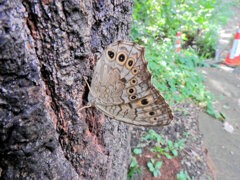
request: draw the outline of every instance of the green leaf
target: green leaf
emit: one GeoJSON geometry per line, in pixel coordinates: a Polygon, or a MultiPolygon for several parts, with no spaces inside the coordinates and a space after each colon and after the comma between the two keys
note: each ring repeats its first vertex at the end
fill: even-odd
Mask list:
{"type": "Polygon", "coordinates": [[[157,138],[157,142],[160,144],[161,143],[165,143],[165,141],[160,137],[162,136],[158,136],[157,138]]]}
{"type": "Polygon", "coordinates": [[[186,131],[188,132],[184,132],[184,135],[187,139],[190,134],[190,132],[186,131]]]}
{"type": "Polygon", "coordinates": [[[170,148],[173,147],[173,142],[170,140],[168,140],[168,144],[170,148]]]}
{"type": "Polygon", "coordinates": [[[155,161],[152,157],[150,160],[152,163],[153,165],[155,161]]]}
{"type": "Polygon", "coordinates": [[[130,164],[130,167],[133,167],[138,166],[138,163],[135,157],[132,157],[132,160],[130,164]]]}
{"type": "Polygon", "coordinates": [[[224,110],[225,109],[229,109],[230,107],[226,105],[223,105],[224,110]]]}
{"type": "Polygon", "coordinates": [[[168,159],[172,159],[172,156],[166,153],[165,155],[167,158],[168,159]]]}
{"type": "Polygon", "coordinates": [[[152,152],[156,152],[157,150],[153,148],[151,148],[150,151],[152,152]]]}
{"type": "Polygon", "coordinates": [[[157,161],[156,165],[155,166],[156,169],[160,169],[162,165],[162,162],[161,161],[157,161]]]}
{"type": "Polygon", "coordinates": [[[174,156],[174,157],[178,156],[178,154],[177,150],[173,149],[172,152],[174,156]]]}
{"type": "Polygon", "coordinates": [[[223,120],[227,119],[226,118],[226,114],[225,114],[221,112],[220,113],[220,114],[223,120]]]}
{"type": "Polygon", "coordinates": [[[141,154],[142,152],[142,150],[137,148],[136,148],[133,150],[134,154],[141,154]]]}
{"type": "Polygon", "coordinates": [[[147,165],[150,171],[153,172],[154,170],[153,164],[150,162],[148,162],[147,165]]]}
{"type": "Polygon", "coordinates": [[[161,175],[161,174],[158,170],[154,170],[156,171],[153,171],[153,174],[155,178],[159,176],[157,175],[161,175]]]}
{"type": "MultiPolygon", "coordinates": [[[[191,180],[190,176],[188,175],[187,171],[183,171],[181,170],[177,175],[177,179],[180,180],[191,180]]],[[[194,179],[194,178],[193,177],[193,179],[194,179]]]]}
{"type": "Polygon", "coordinates": [[[169,148],[167,147],[165,148],[164,149],[165,152],[169,152],[169,148]]]}

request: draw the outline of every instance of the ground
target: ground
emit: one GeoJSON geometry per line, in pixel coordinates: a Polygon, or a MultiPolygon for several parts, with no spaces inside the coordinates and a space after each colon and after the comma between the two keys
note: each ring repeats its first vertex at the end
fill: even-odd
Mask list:
{"type": "Polygon", "coordinates": [[[202,140],[202,136],[199,130],[198,116],[200,109],[196,104],[190,103],[186,102],[186,103],[177,105],[173,107],[174,115],[174,119],[170,126],[162,127],[149,128],[141,127],[134,127],[132,131],[132,136],[131,143],[132,151],[137,147],[142,147],[142,153],[139,155],[134,155],[137,159],[140,166],[144,167],[142,172],[138,179],[149,180],[167,180],[173,180],[177,179],[177,175],[182,171],[187,171],[190,177],[194,177],[196,179],[205,179],[212,178],[213,174],[208,164],[206,153],[202,140]],[[153,141],[148,142],[143,140],[142,139],[150,129],[152,129],[163,138],[166,140],[170,140],[176,142],[183,139],[186,145],[179,153],[177,157],[170,159],[165,158],[162,154],[160,158],[157,157],[157,153],[153,153],[149,150],[157,145],[157,143],[153,141]],[[147,165],[151,158],[153,158],[157,161],[162,161],[163,163],[162,167],[160,171],[162,175],[156,178],[153,177],[152,173],[149,172],[147,165]],[[188,137],[185,133],[189,133],[188,137]]]}
{"type": "MultiPolygon", "coordinates": [[[[213,93],[216,97],[216,101],[214,104],[215,109],[220,112],[226,114],[226,118],[224,122],[221,122],[211,117],[204,112],[200,112],[199,119],[199,124],[200,130],[203,134],[203,142],[206,147],[208,151],[208,155],[209,163],[212,168],[214,175],[215,179],[220,180],[239,180],[240,178],[240,116],[240,75],[239,71],[240,67],[229,68],[220,66],[220,68],[202,68],[198,70],[203,73],[206,79],[205,84],[209,91],[213,93]],[[228,131],[224,129],[224,125],[229,127],[228,131]],[[231,134],[231,129],[233,131],[231,134]]],[[[220,55],[219,60],[224,60],[227,56],[238,27],[240,25],[240,21],[239,16],[236,15],[240,13],[240,5],[233,8],[236,14],[221,30],[219,34],[218,49],[224,50],[222,54],[220,55]]]]}
{"type": "Polygon", "coordinates": [[[240,98],[239,94],[240,90],[240,79],[239,74],[220,69],[212,68],[201,68],[200,71],[204,73],[206,79],[205,84],[210,92],[214,93],[216,100],[214,104],[215,109],[220,112],[226,114],[226,118],[224,122],[222,122],[209,116],[203,110],[199,116],[199,124],[200,130],[203,134],[203,140],[204,144],[208,150],[210,162],[213,168],[213,171],[217,180],[239,180],[240,176],[240,122],[240,98]],[[234,130],[232,133],[224,129],[224,123],[228,125],[233,126],[234,130]]]}

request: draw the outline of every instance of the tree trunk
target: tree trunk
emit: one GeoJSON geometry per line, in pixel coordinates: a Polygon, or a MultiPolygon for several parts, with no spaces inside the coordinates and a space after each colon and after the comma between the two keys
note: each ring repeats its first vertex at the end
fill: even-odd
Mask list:
{"type": "Polygon", "coordinates": [[[86,75],[90,81],[95,65],[94,56],[99,55],[106,46],[117,40],[129,38],[133,1],[107,0],[46,0],[42,1],[26,0],[21,1],[17,0],[6,1],[0,0],[0,113],[0,179],[126,179],[127,170],[130,154],[130,142],[129,125],[107,118],[95,109],[91,108],[80,111],[78,110],[86,104],[89,91],[82,77],[86,75]]]}

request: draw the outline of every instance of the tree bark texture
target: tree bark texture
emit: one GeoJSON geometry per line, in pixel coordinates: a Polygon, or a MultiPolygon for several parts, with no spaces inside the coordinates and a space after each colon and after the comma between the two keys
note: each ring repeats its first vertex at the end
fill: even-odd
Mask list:
{"type": "Polygon", "coordinates": [[[0,179],[126,179],[127,169],[130,153],[130,142],[129,126],[105,117],[99,112],[92,108],[79,111],[80,108],[87,104],[87,98],[89,91],[82,77],[87,76],[90,82],[96,60],[95,60],[106,46],[117,40],[129,38],[133,1],[107,0],[22,0],[0,0],[0,125],[0,179]]]}

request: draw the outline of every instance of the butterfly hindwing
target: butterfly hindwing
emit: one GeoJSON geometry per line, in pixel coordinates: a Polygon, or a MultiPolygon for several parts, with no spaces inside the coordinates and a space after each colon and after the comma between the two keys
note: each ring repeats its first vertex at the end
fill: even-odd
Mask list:
{"type": "Polygon", "coordinates": [[[146,126],[161,126],[168,125],[171,121],[173,118],[173,116],[168,104],[167,104],[162,96],[158,93],[150,95],[137,100],[135,102],[117,105],[106,106],[102,105],[95,106],[109,116],[113,118],[130,124],[146,126]]]}

